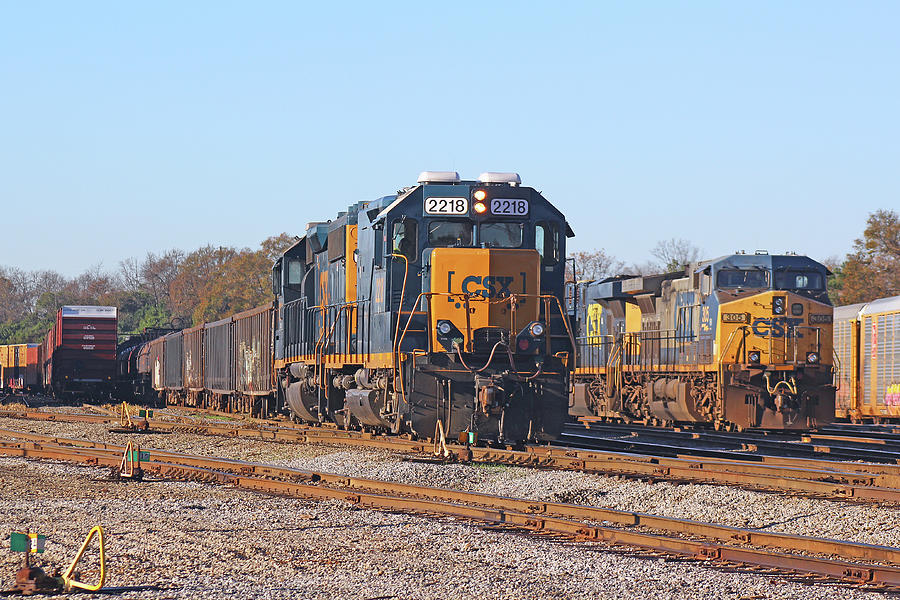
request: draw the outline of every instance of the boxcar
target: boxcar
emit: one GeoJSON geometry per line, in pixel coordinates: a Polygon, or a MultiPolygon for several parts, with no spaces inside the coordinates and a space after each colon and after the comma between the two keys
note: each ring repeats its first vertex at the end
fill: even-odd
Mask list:
{"type": "Polygon", "coordinates": [[[39,366],[40,344],[12,344],[10,345],[0,345],[0,391],[8,394],[33,390],[37,389],[41,384],[39,366]]]}
{"type": "Polygon", "coordinates": [[[108,398],[113,391],[116,372],[117,308],[110,306],[64,306],[58,310],[56,321],[42,344],[42,382],[46,391],[55,396],[78,396],[99,399],[108,398]]]}

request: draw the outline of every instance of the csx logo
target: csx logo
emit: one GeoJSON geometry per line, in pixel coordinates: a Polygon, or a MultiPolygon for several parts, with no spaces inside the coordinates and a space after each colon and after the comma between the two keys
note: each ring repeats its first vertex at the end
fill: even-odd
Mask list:
{"type": "Polygon", "coordinates": [[[461,288],[463,293],[480,295],[487,298],[501,297],[511,295],[510,286],[514,280],[514,277],[508,276],[488,276],[482,277],[473,275],[463,279],[461,288]]]}
{"type": "MultiPolygon", "coordinates": [[[[462,279],[460,291],[465,294],[476,295],[486,298],[493,298],[511,296],[514,292],[511,288],[516,278],[512,276],[492,275],[485,276],[473,275],[469,275],[462,279]]],[[[448,292],[453,293],[453,280],[455,273],[454,271],[448,271],[448,292]]],[[[522,273],[523,278],[522,293],[525,293],[525,273],[522,273]]]]}
{"type": "Polygon", "coordinates": [[[758,318],[754,320],[751,326],[754,334],[761,337],[770,337],[777,338],[788,337],[803,338],[802,334],[795,330],[795,327],[803,323],[803,318],[798,318],[777,317],[773,318],[758,318]]]}

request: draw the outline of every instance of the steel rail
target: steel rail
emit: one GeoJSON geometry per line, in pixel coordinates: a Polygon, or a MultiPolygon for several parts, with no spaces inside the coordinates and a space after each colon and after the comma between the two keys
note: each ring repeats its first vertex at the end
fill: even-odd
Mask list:
{"type": "MultiPolygon", "coordinates": [[[[450,449],[456,459],[547,469],[568,470],[642,478],[725,485],[862,502],[900,504],[900,465],[875,464],[774,457],[763,457],[759,460],[717,459],[701,460],[688,455],[672,457],[645,456],[612,452],[587,451],[572,448],[545,446],[530,446],[523,450],[457,446],[450,445],[450,449]]],[[[304,426],[270,426],[263,422],[252,426],[235,423],[187,423],[151,420],[151,427],[159,431],[192,433],[289,443],[314,443],[372,447],[414,454],[431,454],[431,443],[393,436],[383,436],[363,432],[304,426]]],[[[0,411],[0,417],[101,424],[117,424],[119,419],[98,415],[78,415],[40,411],[0,411]]]]}
{"type": "Polygon", "coordinates": [[[839,440],[822,435],[785,432],[771,435],[762,435],[751,432],[732,433],[712,432],[703,430],[687,431],[654,427],[597,424],[583,421],[576,423],[567,423],[561,440],[577,440],[586,447],[599,447],[612,450],[618,448],[642,450],[673,455],[680,452],[712,457],[729,458],[749,452],[780,457],[815,458],[826,455],[835,460],[860,460],[897,464],[900,459],[900,450],[897,446],[873,445],[870,438],[856,439],[849,437],[839,440]]]}
{"type": "MultiPolygon", "coordinates": [[[[450,498],[457,502],[563,517],[575,517],[595,521],[607,521],[627,526],[643,526],[668,532],[683,533],[728,541],[735,541],[784,549],[840,555],[844,557],[900,564],[900,549],[864,544],[856,544],[796,536],[723,526],[633,512],[561,503],[508,498],[472,492],[466,492],[396,483],[229,459],[197,456],[163,450],[145,450],[151,461],[226,471],[247,476],[253,475],[289,481],[320,482],[329,485],[382,493],[402,493],[419,497],[437,497],[450,498]]],[[[17,441],[0,442],[0,453],[6,448],[46,451],[60,450],[62,457],[82,451],[97,450],[92,456],[114,457],[105,462],[110,466],[116,466],[124,446],[74,439],[53,439],[41,444],[32,440],[30,447],[17,441]]]]}
{"type": "MultiPolygon", "coordinates": [[[[316,500],[340,499],[366,508],[462,518],[571,537],[578,540],[619,544],[703,560],[737,562],[749,565],[814,574],[842,581],[900,588],[900,548],[896,548],[744,529],[652,515],[577,505],[528,500],[410,485],[217,458],[203,457],[150,449],[150,459],[141,463],[142,468],[164,477],[228,484],[238,488],[316,500]],[[729,545],[719,541],[840,556],[840,560],[729,545]],[[851,563],[847,558],[890,563],[886,565],[851,563]],[[621,528],[641,527],[664,532],[669,535],[621,528]],[[619,527],[593,524],[584,520],[616,523],[619,527]],[[681,537],[685,535],[703,537],[705,541],[681,537]]],[[[0,454],[30,458],[55,459],[94,465],[119,466],[118,449],[80,439],[81,447],[14,442],[0,442],[0,454]]]]}

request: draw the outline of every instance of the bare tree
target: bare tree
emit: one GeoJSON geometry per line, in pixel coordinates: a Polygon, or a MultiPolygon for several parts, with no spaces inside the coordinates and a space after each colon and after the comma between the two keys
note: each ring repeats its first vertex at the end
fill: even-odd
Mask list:
{"type": "Polygon", "coordinates": [[[171,297],[171,287],[186,256],[183,250],[172,249],[159,256],[149,252],[141,266],[140,274],[145,291],[151,295],[157,305],[166,306],[171,312],[173,308],[171,297]]]}
{"type": "MultiPolygon", "coordinates": [[[[574,275],[576,280],[596,280],[615,275],[620,274],[624,268],[625,264],[613,256],[607,253],[602,249],[598,249],[591,251],[582,251],[571,253],[570,258],[574,259],[575,270],[574,275]]],[[[568,269],[569,278],[573,275],[571,263],[568,269]]]]}
{"type": "Polygon", "coordinates": [[[143,280],[141,276],[141,264],[134,258],[130,258],[120,261],[119,276],[126,291],[134,293],[135,292],[143,291],[143,280]]]}
{"type": "Polygon", "coordinates": [[[651,251],[651,255],[657,259],[660,265],[665,272],[671,272],[683,270],[687,265],[700,259],[701,253],[701,249],[688,241],[680,238],[671,238],[671,239],[659,241],[651,251]]]}
{"type": "Polygon", "coordinates": [[[657,274],[662,270],[659,264],[653,261],[648,260],[640,263],[632,263],[628,268],[626,273],[631,274],[638,276],[644,276],[657,274]]]}

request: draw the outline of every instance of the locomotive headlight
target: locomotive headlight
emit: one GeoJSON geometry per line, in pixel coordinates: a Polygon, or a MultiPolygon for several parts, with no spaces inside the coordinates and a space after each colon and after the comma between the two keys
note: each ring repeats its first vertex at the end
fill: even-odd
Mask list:
{"type": "Polygon", "coordinates": [[[539,337],[544,334],[545,330],[545,326],[540,322],[536,322],[531,325],[529,330],[532,336],[539,337]]]}
{"type": "Polygon", "coordinates": [[[819,364],[819,354],[816,352],[808,352],[806,356],[806,362],[809,364],[819,364]]]}
{"type": "Polygon", "coordinates": [[[748,358],[749,362],[754,363],[759,363],[761,358],[761,353],[757,350],[753,350],[748,353],[748,358]]]}
{"type": "Polygon", "coordinates": [[[484,213],[487,209],[487,205],[482,201],[478,201],[474,203],[473,208],[474,209],[476,213],[480,214],[484,213]]]}
{"type": "Polygon", "coordinates": [[[803,313],[804,308],[802,304],[800,303],[794,303],[791,305],[791,309],[792,315],[797,316],[801,316],[803,313]]]}
{"type": "Polygon", "coordinates": [[[452,331],[452,327],[451,322],[444,320],[438,322],[437,326],[438,332],[443,335],[447,335],[452,331]]]}
{"type": "Polygon", "coordinates": [[[476,190],[473,195],[476,201],[483,201],[486,197],[486,192],[483,190],[476,190]]]}

